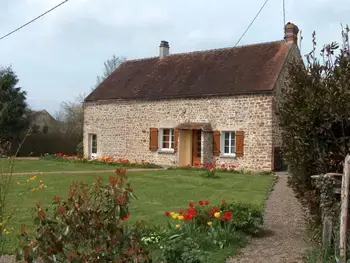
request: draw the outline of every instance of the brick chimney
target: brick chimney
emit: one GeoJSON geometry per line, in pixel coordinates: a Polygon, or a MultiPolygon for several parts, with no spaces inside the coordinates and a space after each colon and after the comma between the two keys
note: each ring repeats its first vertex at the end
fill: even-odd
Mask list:
{"type": "Polygon", "coordinates": [[[170,50],[169,43],[166,41],[161,41],[160,48],[160,52],[159,57],[162,58],[168,55],[169,55],[169,48],[170,50]]]}
{"type": "Polygon", "coordinates": [[[284,40],[285,38],[286,42],[294,42],[292,43],[297,44],[298,39],[298,35],[299,29],[296,25],[290,22],[288,22],[285,26],[285,35],[284,40]]]}

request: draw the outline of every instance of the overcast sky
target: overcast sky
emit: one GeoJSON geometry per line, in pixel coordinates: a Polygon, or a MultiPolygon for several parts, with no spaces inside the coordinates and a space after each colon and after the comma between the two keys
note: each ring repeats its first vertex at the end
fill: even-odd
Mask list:
{"type": "MultiPolygon", "coordinates": [[[[154,0],[70,0],[43,18],[10,36],[0,42],[0,65],[5,66],[12,65],[20,80],[20,86],[27,91],[29,105],[35,109],[47,109],[51,114],[56,111],[62,101],[71,100],[80,94],[89,92],[96,80],[96,75],[101,73],[104,61],[113,55],[124,56],[130,59],[154,56],[158,55],[160,40],[170,41],[170,52],[174,53],[233,46],[263,4],[264,0],[178,0],[174,1],[154,0]]],[[[311,32],[316,29],[319,44],[341,40],[340,23],[350,24],[350,5],[347,0],[286,0],[286,20],[296,23],[303,32],[302,54],[311,49],[311,32]]],[[[0,0],[0,36],[5,34],[61,2],[63,0],[0,0]]],[[[282,0],[270,0],[240,44],[246,44],[283,39],[282,0]]]]}

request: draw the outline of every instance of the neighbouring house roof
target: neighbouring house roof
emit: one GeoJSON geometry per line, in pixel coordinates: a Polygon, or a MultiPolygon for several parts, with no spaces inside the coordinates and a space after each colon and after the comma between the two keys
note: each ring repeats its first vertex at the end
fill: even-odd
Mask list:
{"type": "Polygon", "coordinates": [[[40,110],[36,111],[32,111],[28,114],[28,118],[30,122],[35,124],[39,124],[39,122],[56,122],[56,119],[49,113],[45,110],[40,110]]]}
{"type": "Polygon", "coordinates": [[[217,96],[272,92],[280,72],[292,45],[284,40],[236,47],[168,55],[162,59],[158,57],[126,61],[108,77],[87,97],[85,101],[111,100],[116,99],[123,100],[146,99],[152,100],[157,99],[162,99],[217,96]]]}

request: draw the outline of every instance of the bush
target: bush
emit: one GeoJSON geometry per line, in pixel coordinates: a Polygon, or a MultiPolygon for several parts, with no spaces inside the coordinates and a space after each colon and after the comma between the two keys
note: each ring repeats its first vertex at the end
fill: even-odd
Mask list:
{"type": "Polygon", "coordinates": [[[279,122],[282,129],[283,154],[291,174],[290,182],[298,194],[316,216],[320,216],[319,206],[317,198],[314,194],[311,179],[312,175],[330,172],[342,172],[342,165],[350,147],[350,120],[349,116],[350,108],[350,56],[349,29],[347,26],[342,33],[344,42],[341,49],[336,42],[324,46],[321,50],[321,62],[316,54],[316,43],[315,32],[313,36],[313,49],[307,56],[307,67],[299,60],[289,65],[289,76],[287,84],[281,92],[280,102],[278,106],[279,122]]]}
{"type": "Polygon", "coordinates": [[[79,158],[83,158],[84,154],[84,150],[83,141],[81,141],[77,146],[76,153],[77,151],[77,157],[79,158]]]}
{"type": "Polygon", "coordinates": [[[207,262],[207,258],[208,254],[205,250],[201,249],[199,244],[195,240],[190,237],[185,237],[180,234],[175,234],[166,239],[163,243],[162,257],[166,262],[177,263],[200,263],[207,262]]]}
{"type": "Polygon", "coordinates": [[[149,262],[149,252],[141,242],[141,232],[138,227],[129,229],[122,223],[129,218],[129,211],[128,207],[130,200],[133,196],[133,189],[127,182],[126,169],[117,169],[115,175],[109,177],[109,183],[105,185],[99,176],[93,185],[89,186],[81,182],[74,182],[69,190],[67,199],[55,197],[52,205],[53,211],[46,210],[38,203],[36,208],[37,216],[34,221],[36,228],[34,235],[29,235],[23,225],[21,229],[21,243],[17,258],[23,258],[29,262],[39,258],[47,262],[52,262],[56,260],[60,262],[132,262],[137,259],[137,262],[149,262]]]}

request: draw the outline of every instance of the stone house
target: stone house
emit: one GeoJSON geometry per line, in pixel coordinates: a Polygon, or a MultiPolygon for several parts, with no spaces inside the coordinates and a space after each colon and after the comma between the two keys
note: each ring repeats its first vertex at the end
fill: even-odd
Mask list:
{"type": "Polygon", "coordinates": [[[33,130],[38,131],[39,131],[45,134],[49,132],[55,131],[57,129],[58,123],[56,119],[49,113],[45,110],[40,110],[38,111],[31,111],[28,115],[28,120],[33,130]]]}
{"type": "Polygon", "coordinates": [[[287,63],[300,58],[297,42],[298,27],[289,22],[285,28],[285,40],[211,50],[177,54],[169,54],[169,44],[165,41],[161,42],[159,56],[150,58],[126,61],[107,78],[84,100],[84,147],[85,155],[91,158],[101,155],[110,155],[131,160],[146,161],[163,165],[195,165],[199,163],[235,164],[238,169],[271,171],[279,168],[281,164],[279,150],[281,139],[275,111],[279,92],[288,79],[287,63]]]}

